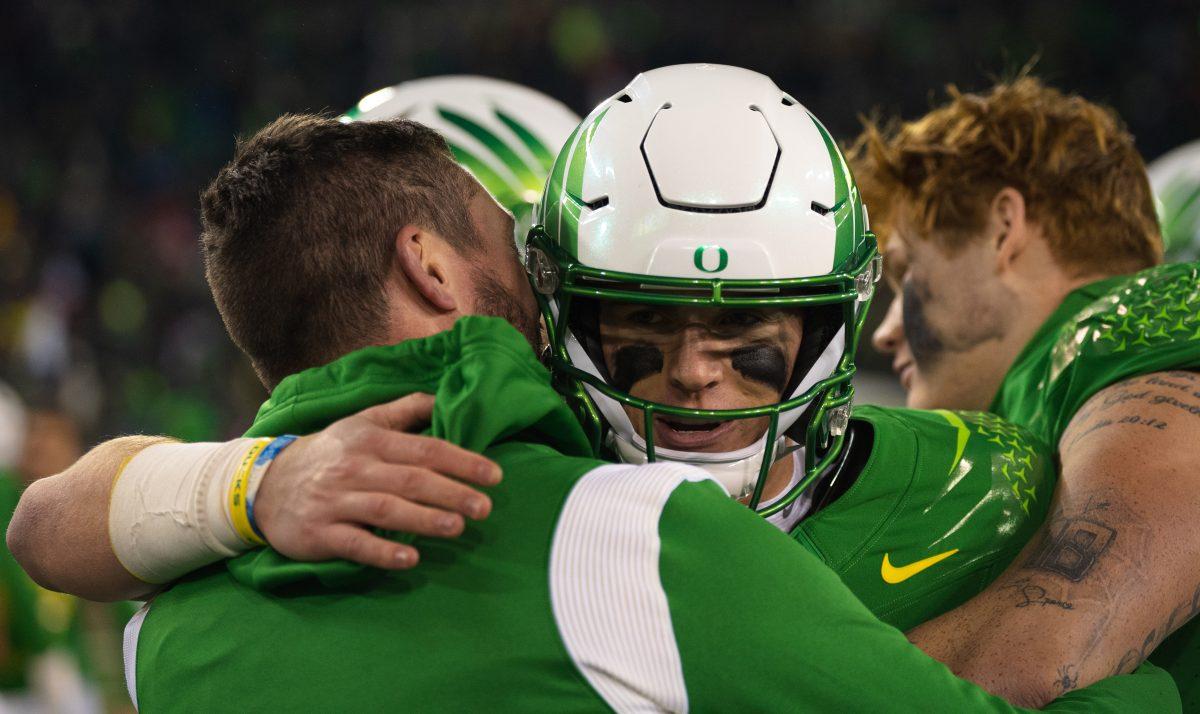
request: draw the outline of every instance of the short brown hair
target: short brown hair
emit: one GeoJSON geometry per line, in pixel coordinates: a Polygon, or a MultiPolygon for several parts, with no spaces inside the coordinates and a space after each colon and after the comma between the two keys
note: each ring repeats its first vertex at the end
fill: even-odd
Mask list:
{"type": "Polygon", "coordinates": [[[983,228],[991,199],[1004,187],[1013,187],[1024,196],[1028,218],[1042,227],[1056,262],[1073,276],[1132,272],[1158,263],[1162,257],[1162,242],[1144,163],[1123,123],[1111,109],[1049,87],[1029,75],[997,84],[985,94],[962,93],[948,86],[949,101],[913,122],[891,122],[884,127],[864,118],[864,130],[849,151],[851,164],[880,239],[885,241],[901,208],[914,229],[937,236],[942,248],[951,252],[983,228]]]}
{"type": "Polygon", "coordinates": [[[479,247],[467,206],[476,186],[453,160],[444,140],[435,131],[408,120],[343,123],[323,115],[285,115],[237,145],[233,160],[223,168],[202,195],[202,245],[207,279],[232,340],[246,353],[263,382],[271,389],[285,376],[332,360],[347,352],[382,340],[387,309],[383,285],[392,265],[392,253],[396,232],[411,222],[436,231],[460,251],[479,247]]]}

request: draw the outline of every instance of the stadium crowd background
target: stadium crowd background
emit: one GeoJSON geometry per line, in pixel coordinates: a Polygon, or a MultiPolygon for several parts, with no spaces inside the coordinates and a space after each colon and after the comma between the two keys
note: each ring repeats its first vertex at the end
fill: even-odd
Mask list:
{"type": "MultiPolygon", "coordinates": [[[[940,98],[947,82],[974,90],[1036,58],[1036,73],[1054,85],[1112,105],[1129,125],[1147,159],[1200,136],[1200,9],[1194,1],[1119,3],[1100,0],[905,3],[889,0],[772,3],[711,1],[554,3],[541,0],[347,4],[314,7],[300,3],[52,2],[8,2],[0,12],[0,142],[0,376],[31,410],[26,446],[15,464],[24,480],[57,472],[98,439],[125,433],[160,433],[197,441],[240,434],[266,393],[226,335],[205,286],[198,251],[197,194],[232,153],[234,135],[249,133],[285,111],[344,110],[372,90],[416,77],[460,73],[483,74],[520,82],[557,97],[581,114],[644,69],[691,60],[738,64],[769,74],[846,141],[858,133],[858,115],[876,108],[886,115],[916,116],[940,98]]],[[[864,348],[860,364],[885,384],[888,361],[864,348]]]]}

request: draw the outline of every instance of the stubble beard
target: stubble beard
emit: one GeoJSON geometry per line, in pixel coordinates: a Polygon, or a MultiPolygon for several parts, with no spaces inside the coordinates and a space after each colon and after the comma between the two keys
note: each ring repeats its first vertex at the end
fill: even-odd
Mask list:
{"type": "Polygon", "coordinates": [[[531,309],[526,307],[519,298],[511,294],[480,266],[476,266],[473,278],[476,291],[475,314],[496,317],[506,320],[524,336],[536,355],[541,355],[544,349],[539,314],[535,306],[531,309]]]}

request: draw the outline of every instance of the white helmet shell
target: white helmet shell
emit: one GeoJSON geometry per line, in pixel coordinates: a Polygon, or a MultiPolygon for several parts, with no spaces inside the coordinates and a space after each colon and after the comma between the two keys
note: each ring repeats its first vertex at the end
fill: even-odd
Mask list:
{"type": "Polygon", "coordinates": [[[462,75],[425,78],[402,83],[370,93],[343,117],[343,121],[365,121],[403,118],[417,121],[438,131],[448,141],[457,160],[504,205],[518,215],[530,212],[539,199],[553,159],[579,121],[579,117],[557,100],[530,88],[510,82],[481,76],[462,75]]]}
{"type": "MultiPolygon", "coordinates": [[[[831,139],[811,114],[765,76],[742,68],[696,63],[646,71],[584,121],[590,135],[577,137],[576,148],[587,145],[578,200],[597,208],[579,217],[578,259],[590,267],[657,276],[744,279],[805,277],[830,273],[850,250],[849,239],[839,246],[835,207],[838,182],[848,180],[831,139]]],[[[847,235],[862,226],[848,225],[847,235]]],[[[863,220],[856,212],[850,223],[863,220]]]]}

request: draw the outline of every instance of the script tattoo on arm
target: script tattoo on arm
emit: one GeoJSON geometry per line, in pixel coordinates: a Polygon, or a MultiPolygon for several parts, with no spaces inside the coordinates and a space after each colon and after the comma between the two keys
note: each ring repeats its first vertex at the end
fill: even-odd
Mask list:
{"type": "MultiPolygon", "coordinates": [[[[1126,629],[1119,640],[1108,640],[1134,607],[1162,613],[1172,602],[1155,601],[1156,585],[1178,577],[1194,577],[1193,573],[1176,574],[1160,552],[1167,537],[1189,514],[1165,505],[1146,507],[1146,483],[1189,492],[1200,485],[1179,480],[1179,460],[1171,458],[1180,447],[1165,439],[1178,439],[1180,444],[1194,444],[1200,423],[1200,373],[1189,371],[1166,371],[1127,380],[1098,393],[1076,414],[1059,444],[1067,488],[1074,488],[1073,508],[1059,508],[1044,525],[1042,537],[1020,566],[1029,579],[1018,591],[1017,608],[1059,600],[1079,605],[1092,622],[1086,646],[1068,661],[1078,663],[1074,671],[1095,672],[1089,661],[1114,662],[1113,642],[1135,642],[1121,655],[1108,674],[1132,673],[1162,641],[1200,612],[1200,585],[1174,606],[1164,620],[1144,634],[1126,629]],[[1093,492],[1097,477],[1107,471],[1113,488],[1093,492]],[[1158,515],[1175,515],[1175,519],[1161,520],[1158,515]],[[1136,473],[1130,470],[1136,460],[1136,473]]],[[[1066,668],[1060,670],[1060,684],[1067,683],[1066,668]]]]}
{"type": "Polygon", "coordinates": [[[1169,430],[1172,420],[1161,414],[1150,415],[1127,412],[1138,411],[1130,406],[1166,407],[1171,416],[1200,418],[1200,374],[1188,371],[1170,371],[1128,380],[1115,387],[1106,390],[1092,399],[1076,414],[1066,432],[1060,445],[1064,453],[1073,448],[1087,437],[1115,425],[1132,425],[1160,431],[1169,430]],[[1116,411],[1123,411],[1119,416],[1111,413],[1116,411]]]}
{"type": "Polygon", "coordinates": [[[1012,589],[1019,595],[1015,608],[1020,609],[1032,606],[1051,606],[1060,608],[1064,610],[1073,610],[1074,606],[1071,602],[1049,597],[1045,588],[1035,583],[1029,578],[1023,578],[1011,583],[1004,585],[1002,589],[1012,589]]]}

